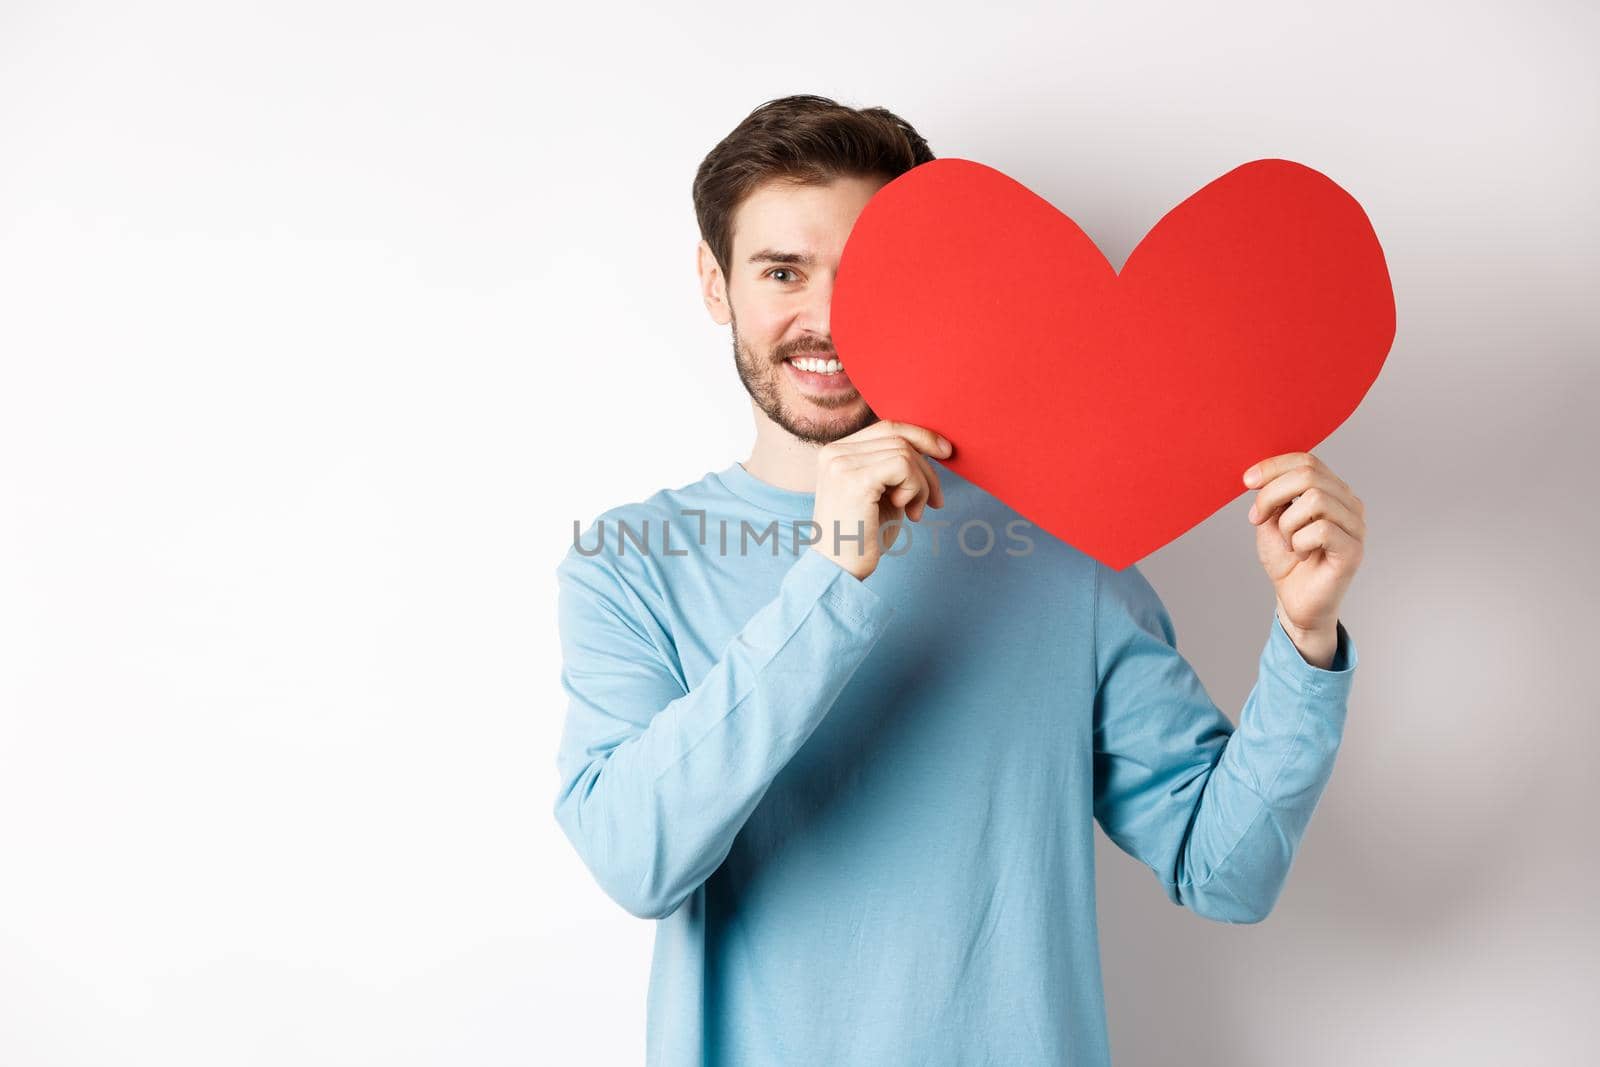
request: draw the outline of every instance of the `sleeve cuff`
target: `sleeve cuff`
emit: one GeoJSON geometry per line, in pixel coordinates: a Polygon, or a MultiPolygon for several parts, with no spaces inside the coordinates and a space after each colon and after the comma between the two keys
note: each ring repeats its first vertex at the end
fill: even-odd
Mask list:
{"type": "Polygon", "coordinates": [[[872,630],[882,630],[896,610],[887,600],[832,560],[812,548],[807,548],[785,576],[783,583],[797,593],[822,599],[850,619],[872,630]]]}
{"type": "Polygon", "coordinates": [[[1275,612],[1266,651],[1267,657],[1273,667],[1281,673],[1297,680],[1303,688],[1310,692],[1328,695],[1344,695],[1348,693],[1359,658],[1352,640],[1342,621],[1336,623],[1337,644],[1330,667],[1323,668],[1307,663],[1275,612]]]}

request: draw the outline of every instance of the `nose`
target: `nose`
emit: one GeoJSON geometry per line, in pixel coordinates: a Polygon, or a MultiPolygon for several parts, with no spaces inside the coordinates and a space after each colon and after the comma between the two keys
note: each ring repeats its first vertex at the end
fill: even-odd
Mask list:
{"type": "Polygon", "coordinates": [[[798,325],[809,332],[822,337],[831,337],[830,317],[831,311],[832,277],[814,283],[808,290],[805,304],[800,313],[798,325]]]}

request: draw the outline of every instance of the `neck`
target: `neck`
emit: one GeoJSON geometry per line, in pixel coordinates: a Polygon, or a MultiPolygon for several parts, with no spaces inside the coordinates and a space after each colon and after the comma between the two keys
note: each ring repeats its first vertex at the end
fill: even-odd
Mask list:
{"type": "Polygon", "coordinates": [[[756,440],[749,458],[743,462],[744,468],[753,476],[776,487],[799,492],[815,493],[817,454],[821,446],[798,439],[769,418],[759,407],[752,403],[756,426],[756,440]]]}

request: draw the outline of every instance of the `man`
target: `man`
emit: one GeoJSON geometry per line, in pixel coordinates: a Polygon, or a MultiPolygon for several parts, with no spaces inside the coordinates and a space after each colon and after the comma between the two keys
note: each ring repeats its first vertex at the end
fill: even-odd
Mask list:
{"type": "Polygon", "coordinates": [[[894,114],[802,95],[761,106],[707,156],[695,181],[702,297],[715,322],[731,326],[736,367],[752,399],[757,438],[748,460],[601,515],[558,567],[567,711],[555,816],[601,887],[632,914],[658,920],[648,999],[649,1064],[1105,1064],[1108,1060],[1094,902],[1093,819],[1119,847],[1151,866],[1170,900],[1223,923],[1259,922],[1273,906],[1339,747],[1356,655],[1337,610],[1361,557],[1364,509],[1347,485],[1307,453],[1266,458],[1246,476],[1259,555],[1278,596],[1257,679],[1235,731],[1177,649],[1170,617],[1136,565],[1114,572],[1041,530],[940,463],[958,446],[925,427],[879,421],[850,383],[828,329],[832,278],[856,215],[882,184],[932,156],[922,138],[894,114]]]}

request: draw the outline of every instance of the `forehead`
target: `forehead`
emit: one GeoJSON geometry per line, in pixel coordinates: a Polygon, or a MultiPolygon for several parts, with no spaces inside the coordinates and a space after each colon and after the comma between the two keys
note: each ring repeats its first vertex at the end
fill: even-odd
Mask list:
{"type": "Polygon", "coordinates": [[[838,256],[858,215],[875,192],[888,180],[877,176],[843,176],[821,185],[803,185],[782,179],[769,180],[746,196],[734,213],[732,253],[735,263],[740,265],[754,252],[768,250],[838,256]]]}

